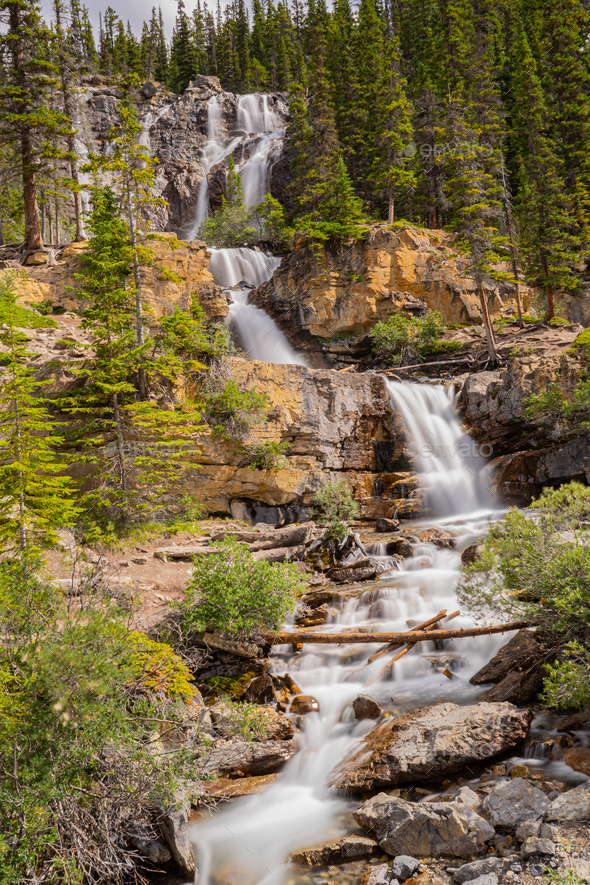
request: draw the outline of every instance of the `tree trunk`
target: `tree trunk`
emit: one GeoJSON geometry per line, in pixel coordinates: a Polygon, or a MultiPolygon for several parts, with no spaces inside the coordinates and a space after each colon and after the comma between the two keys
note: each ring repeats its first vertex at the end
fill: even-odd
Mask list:
{"type": "Polygon", "coordinates": [[[546,256],[542,255],[541,261],[546,281],[545,287],[546,297],[546,310],[543,322],[547,323],[555,317],[555,294],[553,286],[549,281],[549,270],[546,256]]]}
{"type": "Polygon", "coordinates": [[[79,242],[85,239],[82,216],[82,203],[79,183],[78,162],[75,141],[75,133],[73,128],[74,114],[74,103],[68,79],[67,65],[64,47],[65,39],[61,21],[61,0],[55,0],[54,5],[56,17],[56,26],[58,37],[59,68],[65,115],[69,122],[69,130],[67,138],[70,172],[73,184],[73,195],[75,222],[75,241],[79,242]]]}
{"type": "Polygon", "coordinates": [[[495,337],[488,310],[487,300],[480,277],[478,275],[477,280],[477,285],[484,323],[484,327],[488,346],[488,352],[490,359],[495,366],[498,363],[499,359],[496,347],[495,337]]]}
{"type": "Polygon", "coordinates": [[[503,192],[503,201],[507,221],[511,251],[513,272],[516,282],[516,296],[518,319],[518,323],[520,328],[524,327],[520,294],[520,285],[517,259],[516,242],[511,208],[503,161],[502,159],[501,171],[503,192]]]}
{"type": "MultiPolygon", "coordinates": [[[[130,237],[133,254],[133,270],[136,293],[135,297],[136,301],[136,338],[137,342],[140,347],[144,345],[143,310],[141,278],[139,268],[139,264],[137,256],[137,242],[131,196],[131,183],[129,179],[129,175],[127,172],[126,179],[127,203],[128,220],[130,232],[130,237]]],[[[138,372],[139,392],[140,399],[145,400],[147,394],[145,369],[141,364],[138,372]]]]}
{"type": "MultiPolygon", "coordinates": [[[[26,253],[44,248],[41,233],[35,181],[35,154],[29,125],[23,122],[17,125],[21,159],[25,224],[25,233],[23,247],[26,253]]],[[[9,8],[9,30],[12,36],[9,42],[16,82],[21,98],[15,102],[15,112],[23,116],[27,110],[26,96],[27,92],[27,76],[24,43],[21,35],[23,26],[23,11],[19,3],[10,3],[9,8]]]]}
{"type": "Polygon", "coordinates": [[[55,222],[56,246],[59,246],[60,242],[60,235],[59,212],[59,199],[56,193],[55,200],[55,222]]]}
{"type": "Polygon", "coordinates": [[[393,185],[390,185],[389,195],[388,216],[388,224],[393,225],[395,218],[395,207],[394,196],[393,185]]]}

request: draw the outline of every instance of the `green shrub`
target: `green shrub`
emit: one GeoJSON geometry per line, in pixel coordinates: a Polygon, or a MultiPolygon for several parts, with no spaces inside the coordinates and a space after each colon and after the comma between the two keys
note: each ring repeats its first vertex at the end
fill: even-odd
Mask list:
{"type": "Polygon", "coordinates": [[[573,437],[582,435],[590,431],[590,380],[582,380],[575,387],[569,400],[557,382],[550,383],[546,389],[537,394],[533,394],[525,400],[525,417],[530,420],[541,416],[547,425],[553,425],[554,430],[559,430],[559,435],[573,437]]]}
{"type": "Polygon", "coordinates": [[[466,569],[458,590],[459,600],[481,615],[513,619],[524,618],[539,626],[548,642],[559,652],[558,662],[549,669],[545,683],[546,702],[554,706],[583,706],[590,697],[590,667],[586,650],[590,639],[590,488],[574,482],[559,489],[546,489],[535,503],[526,511],[513,510],[492,527],[484,542],[481,558],[466,569]]]}
{"type": "Polygon", "coordinates": [[[349,485],[343,478],[335,481],[326,483],[312,498],[312,505],[314,505],[314,515],[322,525],[327,526],[326,537],[330,540],[341,540],[347,537],[349,529],[349,522],[355,520],[360,514],[359,506],[353,498],[349,485]]]}
{"type": "Polygon", "coordinates": [[[205,407],[204,416],[207,423],[213,427],[213,436],[217,438],[243,441],[247,437],[252,426],[260,421],[268,408],[269,402],[267,394],[260,394],[255,390],[243,390],[234,378],[229,378],[219,390],[212,390],[205,395],[204,403],[205,407]]]}
{"type": "Polygon", "coordinates": [[[457,342],[440,342],[445,330],[444,322],[441,313],[431,311],[425,319],[399,314],[389,318],[386,322],[381,321],[375,324],[370,333],[373,342],[373,349],[390,359],[394,365],[399,365],[405,362],[417,362],[429,355],[446,350],[451,352],[461,345],[457,342]],[[447,343],[452,347],[446,348],[447,343]]]}
{"type": "Polygon", "coordinates": [[[192,575],[185,591],[185,599],[182,606],[186,628],[200,631],[211,630],[226,632],[231,635],[247,635],[278,631],[286,618],[294,609],[297,596],[304,586],[299,573],[294,565],[256,561],[247,547],[233,540],[219,542],[217,552],[195,560],[192,575]]]}
{"type": "Polygon", "coordinates": [[[265,440],[247,445],[236,453],[241,457],[240,464],[243,466],[250,466],[262,470],[271,470],[276,471],[284,468],[287,462],[285,456],[290,447],[290,442],[278,442],[269,440],[265,440]]]}
{"type": "MultiPolygon", "coordinates": [[[[57,322],[50,317],[19,305],[12,305],[10,309],[13,324],[20,328],[58,328],[57,322]]],[[[0,325],[5,324],[9,320],[8,312],[9,306],[0,299],[0,325]]]]}

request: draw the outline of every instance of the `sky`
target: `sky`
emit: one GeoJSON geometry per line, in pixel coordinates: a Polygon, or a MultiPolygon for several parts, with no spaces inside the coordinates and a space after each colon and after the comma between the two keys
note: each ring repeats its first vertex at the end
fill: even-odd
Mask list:
{"type": "MultiPolygon", "coordinates": [[[[141,33],[142,22],[149,19],[153,5],[157,7],[161,4],[165,25],[167,38],[170,39],[176,15],[177,4],[176,0],[82,0],[83,4],[88,7],[92,23],[95,29],[95,37],[98,31],[98,20],[99,12],[103,12],[110,5],[124,22],[129,20],[133,31],[138,37],[141,33]]],[[[48,19],[52,19],[53,0],[41,0],[41,6],[44,16],[48,19]]],[[[186,4],[188,12],[192,11],[193,3],[189,0],[186,4]]],[[[213,5],[210,1],[209,6],[213,5]]]]}

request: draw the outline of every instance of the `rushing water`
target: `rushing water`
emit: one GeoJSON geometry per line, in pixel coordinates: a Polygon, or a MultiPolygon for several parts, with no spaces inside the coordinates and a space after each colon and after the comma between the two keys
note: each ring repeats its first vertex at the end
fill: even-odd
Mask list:
{"type": "MultiPolygon", "coordinates": [[[[217,882],[264,885],[278,883],[289,868],[286,862],[292,850],[319,844],[324,839],[341,835],[341,813],[351,803],[329,791],[325,784],[330,771],[373,726],[371,721],[357,722],[352,716],[350,704],[361,691],[370,693],[393,716],[437,701],[472,702],[483,690],[469,684],[469,679],[508,638],[496,635],[462,640],[441,650],[433,650],[430,643],[421,643],[394,664],[390,671],[379,675],[388,658],[369,664],[368,659],[378,645],[336,646],[306,644],[294,655],[287,646],[274,649],[274,668],[277,673],[289,672],[304,692],[317,697],[322,711],[318,714],[307,714],[300,739],[301,749],[271,786],[261,793],[238,800],[192,829],[201,885],[217,882]]],[[[427,522],[409,524],[412,534],[438,523],[457,540],[455,550],[439,549],[429,542],[417,545],[413,555],[382,579],[362,586],[368,592],[348,600],[321,630],[329,629],[337,633],[353,628],[386,632],[408,630],[407,621],[421,622],[444,608],[450,612],[458,609],[454,591],[459,572],[461,551],[485,533],[490,517],[490,495],[478,479],[484,461],[458,452],[450,455],[446,447],[466,438],[462,433],[448,394],[442,387],[416,384],[390,385],[392,402],[419,451],[425,440],[433,441],[432,452],[418,451],[415,461],[438,517],[427,522]]],[[[457,627],[473,624],[467,614],[452,621],[457,627]]]]}
{"type": "MultiPolygon", "coordinates": [[[[277,364],[306,364],[304,357],[297,353],[272,318],[261,309],[248,303],[249,290],[245,289],[231,289],[228,293],[232,300],[228,317],[228,324],[237,345],[252,359],[277,364]]],[[[233,287],[244,281],[250,286],[259,286],[270,278],[280,263],[280,259],[255,250],[242,247],[233,249],[212,249],[209,268],[216,283],[225,288],[233,287]]]]}
{"type": "Polygon", "coordinates": [[[144,118],[142,131],[137,143],[143,146],[151,153],[151,138],[150,134],[152,129],[163,115],[168,111],[171,105],[165,105],[154,115],[151,111],[147,113],[145,118],[144,118]]]}

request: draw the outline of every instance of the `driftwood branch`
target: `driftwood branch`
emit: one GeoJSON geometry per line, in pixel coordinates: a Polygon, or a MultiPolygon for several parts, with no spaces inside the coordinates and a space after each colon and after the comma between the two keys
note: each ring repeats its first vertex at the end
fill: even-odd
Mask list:
{"type": "Polygon", "coordinates": [[[267,634],[266,639],[270,644],[316,643],[342,645],[346,643],[398,643],[405,644],[410,640],[414,643],[424,641],[463,638],[508,632],[533,626],[529,621],[520,621],[507,624],[476,628],[461,628],[446,630],[432,630],[392,633],[344,632],[339,633],[313,632],[298,631],[275,634],[267,634]]]}

